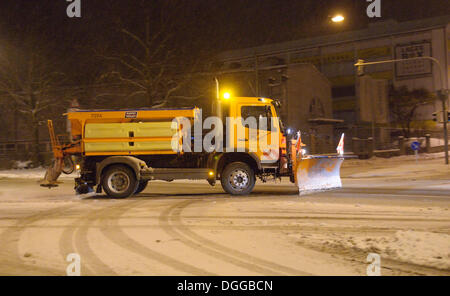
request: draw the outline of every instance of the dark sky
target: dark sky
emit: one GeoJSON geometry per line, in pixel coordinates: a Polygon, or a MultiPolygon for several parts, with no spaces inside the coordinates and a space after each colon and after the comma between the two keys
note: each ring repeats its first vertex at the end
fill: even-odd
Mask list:
{"type": "MultiPolygon", "coordinates": [[[[138,34],[144,32],[145,20],[150,19],[151,31],[156,32],[162,20],[168,22],[174,48],[182,49],[184,55],[199,54],[210,56],[222,50],[247,47],[346,30],[364,28],[370,20],[366,15],[366,8],[369,3],[365,0],[176,0],[82,0],[82,18],[67,18],[66,8],[69,3],[65,0],[0,0],[0,55],[3,43],[10,43],[19,48],[25,39],[30,37],[38,40],[44,46],[52,45],[51,49],[54,55],[65,61],[71,61],[70,67],[78,66],[82,69],[88,69],[88,65],[92,64],[92,50],[98,48],[111,49],[120,46],[122,40],[118,28],[125,28],[138,34]],[[339,26],[330,24],[329,17],[336,12],[343,12],[346,17],[346,22],[339,26]]],[[[394,18],[400,21],[450,14],[450,6],[448,0],[381,0],[382,8],[382,20],[394,18]]]]}
{"type": "MultiPolygon", "coordinates": [[[[114,27],[119,23],[135,29],[142,27],[146,15],[155,20],[159,18],[162,10],[165,15],[173,14],[174,21],[180,23],[176,27],[178,35],[183,36],[188,40],[198,40],[221,37],[228,42],[219,46],[231,48],[250,46],[270,42],[275,42],[347,29],[364,27],[369,20],[364,12],[368,4],[365,0],[199,0],[176,1],[172,0],[82,0],[82,19],[69,19],[64,12],[69,3],[64,0],[0,0],[0,39],[22,33],[24,27],[31,26],[39,28],[39,33],[50,35],[62,43],[69,43],[81,39],[95,40],[100,36],[114,39],[114,27]],[[327,23],[327,18],[336,11],[341,11],[348,17],[344,28],[337,28],[327,23]]],[[[400,20],[405,20],[428,17],[436,15],[450,14],[450,7],[448,0],[381,0],[382,8],[382,19],[394,18],[400,20]]]]}

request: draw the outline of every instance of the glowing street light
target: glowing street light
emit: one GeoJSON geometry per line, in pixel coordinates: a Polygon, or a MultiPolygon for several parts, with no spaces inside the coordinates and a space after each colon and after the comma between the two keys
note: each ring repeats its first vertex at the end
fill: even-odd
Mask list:
{"type": "Polygon", "coordinates": [[[335,23],[340,23],[344,21],[345,19],[343,15],[337,14],[339,15],[336,15],[330,19],[335,23]]]}

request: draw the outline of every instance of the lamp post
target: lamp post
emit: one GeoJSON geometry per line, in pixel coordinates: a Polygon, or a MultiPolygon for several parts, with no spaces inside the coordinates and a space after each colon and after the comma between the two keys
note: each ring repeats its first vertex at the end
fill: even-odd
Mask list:
{"type": "MultiPolygon", "coordinates": [[[[445,78],[445,73],[442,66],[439,61],[435,58],[431,57],[413,57],[415,58],[403,59],[397,59],[381,61],[373,62],[364,62],[363,60],[359,60],[354,66],[358,67],[358,72],[362,72],[363,66],[379,64],[388,63],[394,63],[407,61],[418,60],[429,60],[435,63],[438,67],[440,75],[441,83],[441,90],[438,94],[442,102],[442,106],[444,117],[447,112],[446,106],[446,102],[448,99],[448,91],[447,82],[445,78]]],[[[443,126],[445,158],[445,164],[449,165],[448,141],[448,130],[447,126],[448,122],[448,118],[444,118],[443,122],[443,126]]]]}
{"type": "Polygon", "coordinates": [[[214,77],[214,78],[216,85],[216,96],[217,100],[220,100],[220,95],[219,86],[219,82],[217,77],[214,77]]]}
{"type": "Polygon", "coordinates": [[[222,112],[220,96],[220,91],[219,82],[217,77],[214,77],[214,78],[216,85],[216,110],[215,115],[221,119],[222,119],[222,112]]]}

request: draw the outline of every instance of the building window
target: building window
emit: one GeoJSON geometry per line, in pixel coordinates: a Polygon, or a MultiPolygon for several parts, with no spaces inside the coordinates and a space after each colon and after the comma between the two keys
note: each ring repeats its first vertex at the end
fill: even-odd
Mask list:
{"type": "Polygon", "coordinates": [[[355,96],[356,94],[354,85],[350,86],[340,87],[333,87],[332,90],[332,97],[335,98],[344,97],[355,96]]]}

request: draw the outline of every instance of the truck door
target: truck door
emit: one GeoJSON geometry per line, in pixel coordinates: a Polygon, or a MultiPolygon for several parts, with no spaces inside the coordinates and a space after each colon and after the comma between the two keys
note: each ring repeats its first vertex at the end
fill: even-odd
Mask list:
{"type": "Polygon", "coordinates": [[[245,129],[245,139],[237,138],[238,142],[245,141],[245,146],[247,151],[255,153],[261,161],[262,164],[266,166],[276,165],[279,158],[279,123],[277,118],[273,117],[273,107],[269,105],[240,105],[240,114],[241,120],[240,122],[241,128],[245,129]],[[256,123],[256,126],[250,123],[256,123]]]}

